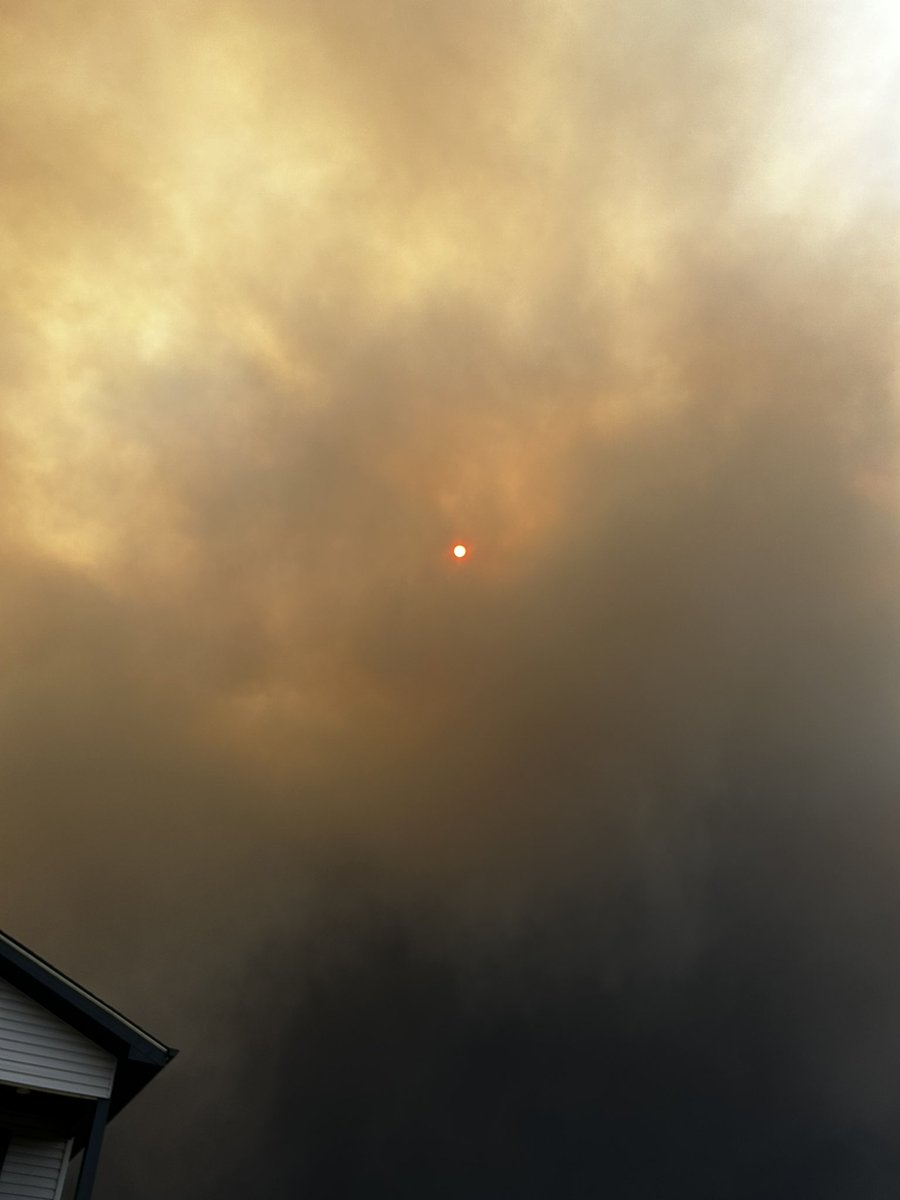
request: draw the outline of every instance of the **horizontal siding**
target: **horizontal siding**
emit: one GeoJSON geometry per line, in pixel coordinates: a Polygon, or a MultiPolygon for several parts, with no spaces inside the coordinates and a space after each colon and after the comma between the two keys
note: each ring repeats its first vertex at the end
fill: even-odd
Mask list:
{"type": "Polygon", "coordinates": [[[11,1139],[0,1175],[0,1200],[57,1200],[62,1174],[68,1161],[68,1143],[64,1140],[31,1138],[14,1135],[11,1139]]]}
{"type": "Polygon", "coordinates": [[[0,1082],[98,1098],[110,1096],[115,1068],[114,1057],[6,981],[0,978],[0,1082]]]}

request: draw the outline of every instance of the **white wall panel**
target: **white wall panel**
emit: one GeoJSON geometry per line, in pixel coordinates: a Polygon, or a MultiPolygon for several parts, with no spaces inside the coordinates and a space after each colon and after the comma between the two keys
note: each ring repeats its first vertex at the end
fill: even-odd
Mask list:
{"type": "Polygon", "coordinates": [[[69,1145],[68,1141],[14,1135],[10,1141],[0,1174],[0,1200],[56,1200],[61,1190],[63,1176],[69,1155],[69,1145]]]}
{"type": "Polygon", "coordinates": [[[111,1092],[115,1067],[114,1057],[4,980],[0,979],[0,1082],[88,1097],[108,1097],[111,1092]]]}

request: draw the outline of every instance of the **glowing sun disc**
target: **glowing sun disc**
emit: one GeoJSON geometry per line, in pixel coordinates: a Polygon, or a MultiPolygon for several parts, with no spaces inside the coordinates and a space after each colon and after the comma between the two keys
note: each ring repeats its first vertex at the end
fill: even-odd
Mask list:
{"type": "Polygon", "coordinates": [[[453,555],[458,559],[462,559],[467,555],[468,551],[466,546],[462,544],[458,544],[453,547],[453,555]]]}

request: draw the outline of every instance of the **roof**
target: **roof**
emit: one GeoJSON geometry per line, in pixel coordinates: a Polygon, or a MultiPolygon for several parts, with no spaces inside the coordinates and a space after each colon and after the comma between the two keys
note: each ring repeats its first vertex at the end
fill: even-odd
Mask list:
{"type": "Polygon", "coordinates": [[[6,933],[0,931],[0,976],[116,1058],[117,1065],[110,1104],[110,1116],[116,1115],[178,1052],[158,1040],[6,933]]]}

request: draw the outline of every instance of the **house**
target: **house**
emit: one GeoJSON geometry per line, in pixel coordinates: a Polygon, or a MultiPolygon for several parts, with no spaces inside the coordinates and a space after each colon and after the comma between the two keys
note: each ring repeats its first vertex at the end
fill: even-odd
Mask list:
{"type": "Polygon", "coordinates": [[[177,1053],[149,1034],[9,936],[0,932],[0,1200],[60,1200],[72,1157],[82,1152],[73,1200],[90,1200],[105,1126],[177,1053]]]}

